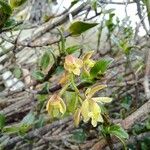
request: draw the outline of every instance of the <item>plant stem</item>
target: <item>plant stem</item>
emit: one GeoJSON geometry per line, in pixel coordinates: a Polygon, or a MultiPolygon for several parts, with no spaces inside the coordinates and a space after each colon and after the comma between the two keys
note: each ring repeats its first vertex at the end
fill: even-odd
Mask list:
{"type": "MultiPolygon", "coordinates": [[[[105,138],[107,142],[110,149],[110,150],[114,150],[114,148],[112,140],[110,134],[105,134],[105,138]]],[[[102,114],[104,121],[104,125],[107,126],[111,124],[109,118],[105,113],[103,116],[102,114]]]]}
{"type": "Polygon", "coordinates": [[[84,100],[84,99],[80,94],[80,92],[77,87],[74,81],[74,74],[72,74],[71,77],[71,83],[76,93],[79,97],[80,101],[81,99],[84,100]]]}
{"type": "Polygon", "coordinates": [[[70,84],[71,83],[67,83],[61,90],[59,93],[60,96],[64,95],[63,94],[67,89],[70,84]]]}

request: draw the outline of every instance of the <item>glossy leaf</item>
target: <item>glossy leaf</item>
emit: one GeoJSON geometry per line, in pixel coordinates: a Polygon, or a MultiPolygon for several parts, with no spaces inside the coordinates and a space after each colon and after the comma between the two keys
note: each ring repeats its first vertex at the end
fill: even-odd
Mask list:
{"type": "Polygon", "coordinates": [[[128,139],[129,137],[128,133],[119,125],[115,124],[114,124],[112,125],[111,125],[107,127],[103,127],[102,130],[104,133],[105,134],[107,135],[108,134],[116,136],[120,141],[123,145],[125,150],[126,148],[125,139],[128,139]]]}
{"type": "Polygon", "coordinates": [[[13,20],[15,19],[10,18],[5,22],[4,27],[6,29],[7,29],[17,26],[17,21],[13,20]]]}
{"type": "Polygon", "coordinates": [[[128,139],[129,137],[129,136],[125,130],[119,125],[113,124],[115,125],[111,125],[108,131],[110,135],[111,134],[121,138],[122,139],[128,139]]]}
{"type": "Polygon", "coordinates": [[[71,35],[78,36],[84,32],[96,26],[97,25],[99,24],[97,23],[89,23],[81,21],[77,21],[72,24],[71,25],[69,28],[69,33],[70,31],[71,35]]]}
{"type": "Polygon", "coordinates": [[[10,5],[9,5],[5,2],[3,1],[5,0],[0,0],[0,7],[1,5],[0,10],[4,12],[2,13],[11,14],[12,13],[12,9],[11,9],[10,5]]]}
{"type": "Polygon", "coordinates": [[[73,45],[75,46],[68,47],[66,50],[67,53],[70,54],[74,53],[75,52],[81,48],[81,46],[79,45],[73,45]]]}
{"type": "Polygon", "coordinates": [[[104,74],[107,70],[108,66],[110,65],[110,61],[104,59],[100,59],[102,60],[97,61],[93,67],[91,68],[90,73],[91,78],[95,78],[98,74],[104,74]]]}

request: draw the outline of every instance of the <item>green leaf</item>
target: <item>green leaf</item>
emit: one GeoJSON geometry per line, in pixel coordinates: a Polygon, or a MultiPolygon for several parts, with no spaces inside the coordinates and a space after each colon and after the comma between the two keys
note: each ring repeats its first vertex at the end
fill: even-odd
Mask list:
{"type": "Polygon", "coordinates": [[[146,125],[145,125],[147,130],[150,130],[150,119],[146,121],[146,125]]]}
{"type": "Polygon", "coordinates": [[[64,67],[62,66],[57,66],[57,67],[55,71],[55,75],[59,75],[64,72],[64,67]]]}
{"type": "Polygon", "coordinates": [[[64,36],[63,33],[59,28],[58,30],[60,35],[60,39],[59,48],[61,54],[67,53],[66,52],[65,46],[66,40],[64,36]]]}
{"type": "Polygon", "coordinates": [[[48,95],[44,94],[38,94],[36,98],[37,98],[38,101],[43,102],[47,100],[48,99],[48,95]]]}
{"type": "Polygon", "coordinates": [[[114,13],[110,13],[109,15],[109,19],[107,20],[106,21],[106,25],[109,31],[109,32],[113,32],[113,30],[114,30],[116,26],[113,22],[113,17],[116,15],[114,13]]]}
{"type": "Polygon", "coordinates": [[[84,130],[82,129],[77,129],[79,130],[75,130],[73,133],[73,137],[72,138],[78,143],[82,143],[86,140],[87,136],[84,130]]]}
{"type": "Polygon", "coordinates": [[[46,119],[44,114],[41,114],[38,118],[38,119],[35,125],[35,128],[38,128],[43,127],[46,122],[46,119]]]}
{"type": "Polygon", "coordinates": [[[79,0],[74,0],[71,2],[71,6],[73,6],[79,2],[79,0]]]}
{"type": "Polygon", "coordinates": [[[141,150],[149,150],[150,144],[150,137],[148,136],[141,139],[143,140],[139,141],[142,143],[140,143],[141,147],[141,150]]]}
{"type": "Polygon", "coordinates": [[[128,96],[125,96],[121,103],[121,106],[127,110],[129,110],[130,107],[132,103],[132,97],[130,95],[126,95],[128,96]]]}
{"type": "Polygon", "coordinates": [[[30,125],[22,124],[18,127],[18,132],[20,136],[24,136],[29,130],[31,127],[30,125]]]}
{"type": "Polygon", "coordinates": [[[68,92],[68,90],[65,94],[65,98],[67,102],[67,109],[68,111],[73,113],[73,111],[74,113],[77,105],[77,97],[75,93],[76,92],[68,92]]]}
{"type": "Polygon", "coordinates": [[[108,133],[116,136],[122,139],[128,139],[129,137],[129,136],[125,130],[119,125],[113,124],[115,125],[111,125],[108,130],[108,133]]]}
{"type": "Polygon", "coordinates": [[[75,46],[68,47],[66,50],[67,53],[70,54],[74,53],[75,52],[81,48],[81,46],[79,45],[73,45],[75,46]]]}
{"type": "Polygon", "coordinates": [[[5,126],[5,116],[2,114],[0,114],[0,130],[4,128],[3,127],[5,126]]]}
{"type": "Polygon", "coordinates": [[[70,25],[69,29],[69,33],[70,31],[71,35],[76,36],[78,36],[84,32],[96,26],[97,25],[99,24],[97,23],[89,23],[81,21],[78,21],[74,22],[74,23],[70,25]]]}
{"type": "Polygon", "coordinates": [[[45,69],[49,66],[50,62],[50,54],[47,52],[45,52],[42,57],[40,63],[40,65],[43,71],[45,69]]]}
{"type": "Polygon", "coordinates": [[[5,127],[3,128],[3,132],[10,134],[17,133],[19,131],[19,127],[17,126],[8,126],[10,127],[5,127]]]}
{"type": "Polygon", "coordinates": [[[14,27],[18,24],[17,23],[14,19],[10,18],[9,18],[4,25],[4,28],[7,29],[14,27]]]}
{"type": "Polygon", "coordinates": [[[0,4],[1,8],[0,6],[0,11],[2,11],[7,14],[10,15],[12,13],[12,9],[11,9],[10,5],[9,5],[5,2],[3,1],[5,0],[0,0],[0,4]]]}
{"type": "Polygon", "coordinates": [[[130,138],[129,137],[128,133],[119,125],[115,124],[112,125],[108,127],[106,127],[105,132],[107,134],[114,135],[115,136],[120,140],[124,147],[124,149],[126,149],[125,140],[126,139],[130,138]]]}
{"type": "Polygon", "coordinates": [[[12,12],[11,7],[5,2],[1,0],[0,1],[0,20],[1,18],[0,23],[0,30],[2,28],[7,21],[10,16],[12,12]]]}
{"type": "Polygon", "coordinates": [[[33,72],[32,75],[36,80],[41,81],[44,79],[44,74],[39,70],[37,70],[33,72]]]}
{"type": "Polygon", "coordinates": [[[95,78],[98,74],[104,74],[107,70],[107,69],[109,66],[111,62],[107,60],[103,59],[100,59],[102,60],[97,61],[93,67],[91,68],[90,73],[91,78],[95,78]]]}
{"type": "Polygon", "coordinates": [[[50,83],[49,82],[45,82],[43,86],[41,91],[44,93],[48,93],[50,88],[50,83]]]}
{"type": "Polygon", "coordinates": [[[22,125],[32,125],[33,124],[35,120],[35,116],[33,112],[29,112],[23,119],[21,122],[22,125]]]}

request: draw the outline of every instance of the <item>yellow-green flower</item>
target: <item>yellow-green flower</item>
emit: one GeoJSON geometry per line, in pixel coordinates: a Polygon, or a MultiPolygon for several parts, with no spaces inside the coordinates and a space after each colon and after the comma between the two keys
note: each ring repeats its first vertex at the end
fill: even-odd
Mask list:
{"type": "Polygon", "coordinates": [[[49,115],[53,118],[55,118],[59,117],[65,113],[66,111],[66,106],[64,102],[63,101],[63,100],[59,95],[55,94],[53,95],[52,95],[50,99],[49,98],[48,102],[46,106],[46,110],[47,110],[49,115]]]}
{"type": "Polygon", "coordinates": [[[93,55],[94,51],[90,51],[88,52],[84,55],[83,56],[82,58],[83,62],[83,71],[84,75],[90,76],[89,75],[91,74],[89,72],[92,67],[93,67],[95,63],[96,62],[92,60],[91,57],[93,55]]]}
{"type": "Polygon", "coordinates": [[[85,123],[89,121],[91,118],[91,124],[95,127],[96,127],[98,122],[103,122],[103,119],[101,113],[101,108],[99,104],[98,103],[102,104],[104,103],[108,103],[112,101],[112,98],[106,97],[93,97],[94,94],[100,90],[106,87],[106,85],[100,85],[90,88],[88,88],[85,93],[85,95],[86,99],[84,100],[80,109],[81,110],[76,111],[75,116],[74,114],[75,125],[77,126],[79,123],[80,119],[80,115],[82,116],[83,120],[85,123]]]}
{"type": "Polygon", "coordinates": [[[81,109],[81,114],[83,118],[83,120],[85,123],[89,121],[91,118],[91,124],[95,127],[96,127],[98,122],[103,122],[103,119],[101,115],[101,110],[99,106],[94,100],[90,99],[91,100],[86,99],[83,103],[81,109]]]}
{"type": "Polygon", "coordinates": [[[75,56],[69,55],[65,57],[65,59],[64,68],[70,73],[72,73],[76,75],[80,75],[80,71],[81,73],[80,69],[82,68],[83,64],[82,60],[74,57],[75,56]]]}

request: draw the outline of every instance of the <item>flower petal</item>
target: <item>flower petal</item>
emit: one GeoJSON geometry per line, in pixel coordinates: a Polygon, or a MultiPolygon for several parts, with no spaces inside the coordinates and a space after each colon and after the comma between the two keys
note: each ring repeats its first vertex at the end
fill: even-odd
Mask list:
{"type": "Polygon", "coordinates": [[[85,100],[82,104],[81,111],[82,117],[83,115],[83,120],[84,122],[88,122],[90,118],[89,115],[89,104],[88,100],[85,100]]]}
{"type": "Polygon", "coordinates": [[[78,108],[74,114],[74,121],[76,128],[79,124],[80,120],[81,109],[78,108]]]}
{"type": "Polygon", "coordinates": [[[95,51],[90,51],[86,53],[82,58],[84,62],[90,59],[94,52],[95,51]]]}
{"type": "Polygon", "coordinates": [[[55,94],[51,96],[51,97],[48,101],[46,106],[46,110],[47,110],[50,116],[54,117],[58,117],[61,115],[59,114],[64,114],[66,111],[66,106],[63,100],[59,95],[55,94]]]}
{"type": "Polygon", "coordinates": [[[95,102],[102,103],[110,103],[112,100],[112,98],[108,97],[96,97],[92,98],[95,102]]]}
{"type": "Polygon", "coordinates": [[[97,92],[100,90],[102,90],[102,89],[107,87],[107,85],[97,85],[97,86],[90,88],[87,89],[85,93],[86,97],[89,99],[97,92]]]}
{"type": "Polygon", "coordinates": [[[60,111],[63,115],[66,111],[66,106],[63,100],[61,100],[60,102],[61,108],[60,106],[60,111]]]}
{"type": "Polygon", "coordinates": [[[104,121],[101,114],[100,114],[98,118],[99,123],[100,122],[104,122],[104,121]]]}
{"type": "Polygon", "coordinates": [[[96,127],[97,125],[97,120],[96,120],[92,118],[91,125],[92,123],[93,127],[96,127]]]}

